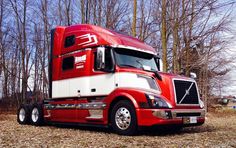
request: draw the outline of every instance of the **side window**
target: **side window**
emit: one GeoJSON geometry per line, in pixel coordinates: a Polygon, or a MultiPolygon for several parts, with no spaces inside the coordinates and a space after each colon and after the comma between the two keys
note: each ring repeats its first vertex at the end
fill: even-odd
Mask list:
{"type": "Polygon", "coordinates": [[[72,36],[69,36],[65,38],[64,47],[66,48],[71,46],[75,44],[75,35],[70,35],[72,36]]]}
{"type": "Polygon", "coordinates": [[[72,56],[68,57],[67,57],[63,59],[62,64],[62,70],[64,71],[65,70],[69,70],[74,68],[74,57],[72,56]]]}
{"type": "Polygon", "coordinates": [[[112,62],[111,50],[109,49],[110,50],[105,50],[105,69],[109,70],[112,69],[113,64],[112,66],[113,63],[112,62]]]}
{"type": "Polygon", "coordinates": [[[98,71],[96,70],[98,70],[97,67],[97,59],[96,61],[97,57],[97,52],[94,52],[94,70],[98,71]]]}
{"type": "MultiPolygon", "coordinates": [[[[110,49],[106,49],[105,52],[105,68],[104,69],[108,70],[112,69],[113,65],[111,53],[111,50],[110,49]]],[[[94,52],[94,70],[99,70],[97,68],[97,64],[96,60],[97,58],[97,52],[94,52]]]]}

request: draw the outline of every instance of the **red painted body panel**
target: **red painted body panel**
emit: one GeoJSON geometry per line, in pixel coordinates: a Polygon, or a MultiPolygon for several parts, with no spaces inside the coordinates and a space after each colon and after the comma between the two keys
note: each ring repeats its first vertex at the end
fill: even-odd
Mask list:
{"type": "MultiPolygon", "coordinates": [[[[90,69],[92,69],[91,65],[92,67],[90,60],[91,62],[90,56],[91,58],[92,51],[90,50],[81,50],[83,51],[72,54],[72,57],[73,55],[76,60],[77,57],[86,56],[87,58],[88,59],[84,62],[78,62],[78,63],[76,62],[73,69],[72,70],[68,70],[64,71],[60,68],[59,67],[60,71],[60,74],[58,78],[58,80],[66,79],[71,78],[86,76],[89,76],[90,74],[90,69]],[[83,68],[77,68],[77,66],[83,66],[83,68]]],[[[71,56],[71,55],[67,55],[62,58],[65,58],[71,56]]]]}
{"type": "Polygon", "coordinates": [[[64,27],[60,26],[56,28],[56,32],[54,40],[54,49],[58,49],[57,50],[53,50],[53,56],[56,56],[75,51],[82,49],[88,48],[105,45],[107,46],[118,45],[129,46],[149,51],[154,52],[156,52],[152,47],[137,39],[130,36],[125,35],[106,29],[97,26],[85,24],[81,24],[83,25],[77,25],[66,27],[64,27]],[[67,48],[64,48],[64,42],[63,42],[67,36],[71,36],[69,35],[75,35],[76,39],[74,45],[67,48]],[[88,40],[90,40],[82,35],[86,35],[89,34],[91,38],[90,37],[92,44],[81,44],[83,45],[79,44],[88,40]],[[95,35],[97,40],[93,40],[95,39],[93,35],[95,35]]]}
{"type": "Polygon", "coordinates": [[[59,49],[62,49],[64,41],[63,42],[65,29],[67,27],[59,26],[55,29],[54,39],[53,42],[53,44],[54,42],[52,51],[53,57],[55,56],[59,56],[61,53],[59,49]]]}
{"type": "Polygon", "coordinates": [[[87,46],[89,45],[83,45],[77,46],[81,43],[79,42],[84,42],[86,39],[77,38],[76,42],[75,47],[76,45],[76,48],[70,47],[72,48],[66,49],[62,49],[62,54],[75,50],[91,47],[99,46],[104,45],[110,46],[113,45],[119,45],[130,46],[146,50],[154,52],[156,51],[150,46],[145,44],[139,40],[130,36],[125,35],[106,29],[96,26],[92,25],[84,24],[81,25],[76,25],[68,27],[66,29],[65,37],[70,35],[73,34],[74,34],[78,37],[86,34],[95,35],[97,36],[97,42],[98,43],[87,46]]]}

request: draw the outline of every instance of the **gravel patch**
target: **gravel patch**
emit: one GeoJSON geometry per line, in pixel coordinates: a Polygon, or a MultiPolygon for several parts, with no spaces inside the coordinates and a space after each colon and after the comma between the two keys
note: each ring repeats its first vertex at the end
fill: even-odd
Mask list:
{"type": "Polygon", "coordinates": [[[186,128],[180,131],[160,131],[157,129],[146,129],[142,131],[136,136],[121,136],[111,132],[109,129],[101,128],[74,127],[66,126],[68,127],[48,126],[37,127],[30,125],[21,125],[17,123],[16,119],[16,115],[6,114],[0,114],[0,147],[30,147],[39,148],[56,147],[71,147],[75,148],[80,147],[146,147],[228,147],[236,147],[236,118],[235,114],[231,115],[227,115],[221,116],[213,114],[209,114],[207,118],[206,122],[203,126],[186,128]]]}

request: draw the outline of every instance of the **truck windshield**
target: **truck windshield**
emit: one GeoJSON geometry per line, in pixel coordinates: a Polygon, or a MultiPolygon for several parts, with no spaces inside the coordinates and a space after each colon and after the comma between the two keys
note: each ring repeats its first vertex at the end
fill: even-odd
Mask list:
{"type": "Polygon", "coordinates": [[[118,48],[117,48],[113,51],[115,51],[115,55],[116,63],[121,67],[127,67],[138,68],[146,70],[154,71],[158,71],[158,66],[157,68],[156,62],[154,56],[154,55],[143,52],[141,52],[133,50],[118,48]]]}

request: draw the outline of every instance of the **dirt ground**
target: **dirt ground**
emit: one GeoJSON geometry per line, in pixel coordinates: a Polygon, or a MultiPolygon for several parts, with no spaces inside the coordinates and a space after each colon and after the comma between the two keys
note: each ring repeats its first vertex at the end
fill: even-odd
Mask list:
{"type": "Polygon", "coordinates": [[[49,126],[37,127],[29,125],[19,125],[16,120],[16,116],[11,114],[5,114],[1,113],[0,116],[0,147],[47,147],[133,147],[201,147],[236,147],[236,114],[208,114],[206,122],[203,126],[190,128],[185,128],[182,130],[177,132],[163,131],[161,132],[157,130],[150,129],[146,129],[142,131],[136,136],[122,136],[112,133],[109,129],[97,128],[73,127],[63,127],[49,126]]]}

